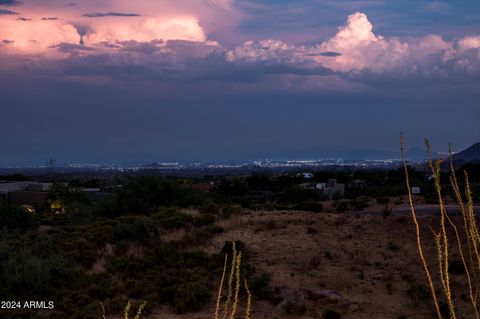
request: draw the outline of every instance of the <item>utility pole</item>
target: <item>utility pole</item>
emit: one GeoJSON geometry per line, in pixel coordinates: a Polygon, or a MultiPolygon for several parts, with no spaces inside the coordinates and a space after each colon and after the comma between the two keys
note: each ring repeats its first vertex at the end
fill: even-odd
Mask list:
{"type": "Polygon", "coordinates": [[[54,183],[55,183],[55,172],[56,160],[55,158],[51,158],[47,160],[46,161],[45,163],[46,175],[49,176],[51,182],[54,183]]]}

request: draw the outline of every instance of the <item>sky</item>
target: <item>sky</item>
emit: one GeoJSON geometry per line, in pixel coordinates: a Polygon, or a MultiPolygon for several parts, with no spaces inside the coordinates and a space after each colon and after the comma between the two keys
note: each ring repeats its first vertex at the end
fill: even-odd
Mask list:
{"type": "Polygon", "coordinates": [[[480,2],[471,0],[443,1],[404,0],[185,0],[181,1],[111,0],[0,0],[0,165],[43,163],[48,158],[56,158],[58,162],[194,161],[274,158],[316,158],[337,153],[346,156],[374,150],[398,152],[400,132],[405,132],[407,147],[422,147],[424,138],[430,139],[435,149],[445,150],[450,142],[459,151],[480,140],[480,2]]]}

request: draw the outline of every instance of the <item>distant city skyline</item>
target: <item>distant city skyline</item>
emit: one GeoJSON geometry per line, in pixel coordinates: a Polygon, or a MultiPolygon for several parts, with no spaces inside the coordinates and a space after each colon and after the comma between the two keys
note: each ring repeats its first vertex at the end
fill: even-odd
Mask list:
{"type": "Polygon", "coordinates": [[[34,164],[53,157],[62,162],[85,162],[249,160],[265,158],[318,158],[324,155],[398,152],[400,131],[405,133],[408,148],[423,148],[423,138],[430,138],[435,151],[445,151],[451,141],[458,152],[480,140],[480,15],[480,3],[468,1],[353,1],[301,0],[297,1],[221,0],[149,1],[105,0],[73,2],[54,0],[0,0],[0,166],[34,164]]]}

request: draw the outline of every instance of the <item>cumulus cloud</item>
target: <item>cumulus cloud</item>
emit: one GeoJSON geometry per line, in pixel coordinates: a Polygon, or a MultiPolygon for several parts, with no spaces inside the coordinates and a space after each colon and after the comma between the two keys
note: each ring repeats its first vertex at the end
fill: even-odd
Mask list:
{"type": "Polygon", "coordinates": [[[228,61],[278,61],[289,63],[303,64],[308,67],[321,66],[336,72],[351,75],[356,75],[363,71],[371,73],[397,75],[402,76],[415,74],[425,76],[445,75],[452,71],[463,69],[472,72],[479,71],[479,61],[478,50],[480,46],[480,36],[468,36],[453,42],[446,41],[440,35],[429,35],[418,38],[403,39],[395,38],[386,38],[374,33],[372,24],[364,13],[357,12],[349,16],[345,25],[340,27],[337,33],[319,44],[310,46],[294,46],[275,40],[271,40],[255,42],[247,42],[227,52],[226,57],[228,61]],[[470,51],[469,56],[465,54],[470,51]]]}
{"type": "Polygon", "coordinates": [[[147,42],[155,40],[185,40],[190,41],[203,42],[207,40],[206,35],[197,18],[191,17],[177,17],[173,18],[156,18],[136,19],[128,23],[113,23],[110,21],[104,21],[106,18],[92,26],[93,31],[84,37],[85,43],[94,43],[122,41],[127,41],[132,40],[140,42],[147,42]]]}
{"type": "MultiPolygon", "coordinates": [[[[357,12],[349,15],[346,21],[334,34],[318,44],[302,45],[290,44],[277,39],[250,41],[231,47],[227,47],[209,38],[200,15],[194,15],[188,9],[174,8],[178,11],[162,15],[138,13],[95,13],[100,19],[78,16],[74,19],[60,15],[58,20],[43,20],[32,12],[32,21],[20,21],[10,18],[0,19],[0,41],[7,40],[0,48],[0,52],[29,54],[31,59],[42,59],[29,70],[48,70],[66,77],[79,79],[91,76],[123,80],[139,80],[184,83],[196,81],[230,83],[258,83],[290,89],[294,87],[325,90],[329,88],[342,89],[363,89],[362,80],[367,82],[369,77],[376,76],[402,79],[413,77],[447,78],[456,74],[477,75],[480,71],[480,36],[472,35],[449,41],[433,34],[416,38],[385,37],[375,33],[373,25],[364,13],[357,12]]],[[[225,12],[233,10],[232,0],[203,0],[201,9],[225,12]]]]}
{"type": "MultiPolygon", "coordinates": [[[[0,18],[0,39],[17,39],[18,44],[9,49],[9,54],[14,54],[14,49],[18,49],[18,54],[42,54],[42,56],[58,56],[51,48],[60,43],[84,44],[91,46],[98,46],[103,45],[107,42],[114,46],[116,42],[134,41],[141,42],[149,42],[157,40],[170,41],[208,42],[208,30],[222,28],[231,21],[235,21],[237,15],[231,0],[186,0],[181,3],[170,1],[155,2],[139,1],[132,5],[131,1],[123,0],[118,0],[114,2],[87,0],[83,1],[81,8],[70,4],[66,4],[60,0],[47,1],[29,2],[22,8],[22,17],[15,20],[6,18],[0,18]],[[78,10],[87,10],[91,8],[102,10],[84,14],[78,10]],[[44,37],[40,36],[38,30],[48,30],[44,37]],[[219,24],[217,21],[226,21],[219,24]],[[124,10],[127,8],[134,12],[124,10]]],[[[18,14],[12,10],[0,9],[0,15],[5,16],[18,14]]],[[[5,4],[14,5],[14,1],[1,0],[5,4]]]]}
{"type": "Polygon", "coordinates": [[[43,54],[50,53],[55,56],[55,50],[49,49],[53,46],[60,43],[79,43],[80,37],[76,29],[73,25],[67,24],[61,21],[53,20],[43,20],[21,21],[9,19],[2,19],[0,22],[0,39],[9,39],[14,40],[14,44],[9,46],[7,53],[12,54],[43,54]]]}

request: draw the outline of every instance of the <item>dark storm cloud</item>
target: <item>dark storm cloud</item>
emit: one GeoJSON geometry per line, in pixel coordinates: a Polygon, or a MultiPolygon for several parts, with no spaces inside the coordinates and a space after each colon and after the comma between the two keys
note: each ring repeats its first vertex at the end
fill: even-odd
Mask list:
{"type": "Polygon", "coordinates": [[[58,17],[42,17],[42,20],[47,21],[54,21],[58,20],[58,17]]]}
{"type": "Polygon", "coordinates": [[[128,13],[112,12],[108,12],[106,13],[87,13],[82,16],[86,17],[91,18],[112,17],[138,17],[142,15],[135,13],[128,13]]]}
{"type": "Polygon", "coordinates": [[[82,51],[92,51],[95,49],[90,47],[89,47],[79,44],[63,43],[59,44],[51,47],[51,48],[55,48],[59,51],[64,53],[68,53],[74,55],[78,54],[82,51]]]}
{"type": "MultiPolygon", "coordinates": [[[[183,41],[170,41],[166,42],[159,40],[148,42],[126,41],[113,43],[102,43],[98,45],[89,47],[81,45],[64,43],[50,47],[71,55],[69,58],[42,65],[31,71],[41,73],[53,71],[58,75],[87,77],[88,76],[104,76],[113,80],[126,81],[152,81],[171,84],[194,83],[224,82],[230,86],[236,83],[251,84],[265,82],[265,77],[273,76],[278,77],[291,75],[303,77],[312,76],[323,76],[336,74],[330,70],[319,65],[288,63],[280,61],[255,61],[251,62],[241,61],[228,62],[225,57],[226,52],[223,48],[202,43],[183,41]],[[115,50],[115,55],[103,50],[115,50]],[[88,51],[90,54],[81,54],[88,51]]],[[[272,83],[272,87],[278,84],[272,83]]]]}
{"type": "Polygon", "coordinates": [[[2,42],[2,43],[7,44],[11,44],[15,42],[15,41],[4,39],[2,42]]]}
{"type": "Polygon", "coordinates": [[[0,6],[18,6],[23,4],[23,2],[16,0],[0,0],[0,6]]]}
{"type": "Polygon", "coordinates": [[[340,56],[343,54],[339,52],[330,51],[326,51],[328,52],[323,52],[319,54],[319,55],[327,57],[335,57],[340,56]]]}
{"type": "Polygon", "coordinates": [[[0,15],[18,15],[18,13],[10,10],[4,9],[0,9],[0,15]]]}
{"type": "Polygon", "coordinates": [[[20,21],[31,21],[31,19],[29,18],[22,17],[18,17],[17,20],[20,21]]]}

